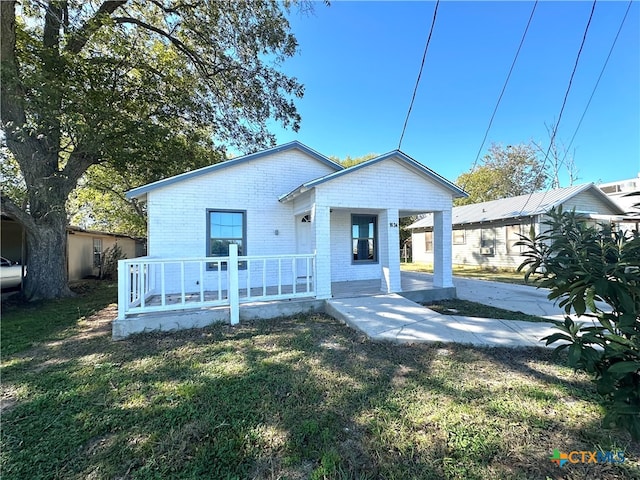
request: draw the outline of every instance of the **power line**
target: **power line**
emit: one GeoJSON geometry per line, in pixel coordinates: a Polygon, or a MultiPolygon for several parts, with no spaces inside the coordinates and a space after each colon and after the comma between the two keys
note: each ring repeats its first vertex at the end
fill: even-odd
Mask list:
{"type": "Polygon", "coordinates": [[[576,136],[593,98],[595,93],[612,53],[629,12],[634,0],[630,0],[617,32],[607,56],[593,89],[586,106],[581,116],[577,126],[566,149],[565,153],[561,162],[562,165],[566,158],[570,148],[573,143],[576,136]]]}
{"type": "MultiPolygon", "coordinates": [[[[546,165],[550,151],[554,143],[556,134],[561,120],[572,85],[573,80],[586,39],[587,35],[593,16],[597,0],[594,0],[590,14],[576,58],[572,73],[571,74],[566,92],[563,100],[558,119],[552,131],[549,147],[546,152],[544,160],[538,173],[536,179],[542,174],[546,165]]],[[[531,192],[521,209],[518,215],[519,217],[523,212],[531,198],[533,192],[531,192]]],[[[542,204],[548,191],[542,196],[538,206],[542,204]]]]}
{"type": "Polygon", "coordinates": [[[439,4],[439,0],[437,0],[435,7],[432,21],[430,29],[424,51],[421,64],[413,93],[403,127],[398,146],[398,150],[400,150],[402,142],[416,95],[418,87],[421,77],[427,53],[431,38],[434,28],[439,4]]]}
{"type": "Polygon", "coordinates": [[[539,0],[536,0],[534,4],[526,26],[519,45],[512,63],[505,81],[495,106],[481,144],[479,148],[475,159],[471,168],[472,172],[476,166],[492,125],[501,100],[504,94],[512,73],[525,39],[539,0]]]}

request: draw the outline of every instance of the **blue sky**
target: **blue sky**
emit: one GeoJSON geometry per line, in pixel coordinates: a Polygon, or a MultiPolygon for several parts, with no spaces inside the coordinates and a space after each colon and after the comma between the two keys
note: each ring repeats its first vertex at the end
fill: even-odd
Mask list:
{"type": "MultiPolygon", "coordinates": [[[[291,14],[291,25],[300,45],[300,53],[283,64],[283,71],[298,78],[305,86],[305,97],[296,102],[303,121],[298,133],[272,126],[279,145],[296,139],[325,155],[342,157],[387,152],[397,149],[433,15],[435,2],[353,2],[333,1],[329,7],[317,2],[312,15],[291,14]]],[[[451,180],[472,167],[534,4],[530,2],[471,2],[441,1],[418,92],[401,148],[406,153],[451,180]]],[[[558,116],[593,3],[540,1],[528,33],[484,147],[483,156],[492,141],[506,145],[536,141],[547,147],[550,143],[545,124],[552,125],[558,116]]],[[[571,147],[579,174],[578,183],[617,180],[636,177],[640,170],[640,2],[634,1],[587,113],[571,147]]],[[[621,23],[629,2],[599,2],[596,7],[558,132],[558,142],[568,145],[577,127],[621,23]]],[[[564,169],[560,176],[563,187],[569,184],[564,169]]]]}

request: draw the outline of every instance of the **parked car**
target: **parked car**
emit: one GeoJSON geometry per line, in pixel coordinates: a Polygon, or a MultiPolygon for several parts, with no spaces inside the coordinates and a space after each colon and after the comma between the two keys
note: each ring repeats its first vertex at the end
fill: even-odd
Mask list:
{"type": "Polygon", "coordinates": [[[3,257],[0,257],[0,286],[2,289],[16,287],[20,285],[22,281],[22,274],[23,266],[17,263],[13,263],[9,260],[3,257]]]}

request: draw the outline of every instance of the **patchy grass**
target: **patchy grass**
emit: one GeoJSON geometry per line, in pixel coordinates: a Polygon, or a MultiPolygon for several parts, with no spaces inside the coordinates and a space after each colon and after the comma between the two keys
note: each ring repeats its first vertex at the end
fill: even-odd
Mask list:
{"type": "MultiPolygon", "coordinates": [[[[532,285],[531,282],[525,282],[523,273],[518,272],[514,269],[506,268],[486,268],[473,266],[453,265],[453,274],[456,276],[507,283],[526,285],[532,285]]],[[[425,263],[401,263],[401,270],[417,272],[433,273],[433,265],[425,263]]]]}
{"type": "Polygon", "coordinates": [[[427,308],[446,315],[455,315],[499,319],[524,321],[533,322],[548,322],[551,320],[545,318],[490,306],[474,302],[457,299],[447,299],[424,304],[427,308]]]}
{"type": "Polygon", "coordinates": [[[61,339],[73,334],[77,331],[77,323],[112,303],[117,302],[117,284],[108,282],[87,280],[71,284],[71,289],[77,296],[72,298],[50,301],[43,301],[28,303],[23,302],[19,296],[13,296],[2,302],[2,315],[0,347],[4,356],[13,354],[37,344],[46,339],[61,339]]]}
{"type": "MultiPolygon", "coordinates": [[[[3,480],[30,478],[102,478],[405,479],[623,479],[640,478],[640,445],[631,442],[626,433],[601,426],[603,411],[591,381],[565,367],[547,349],[486,349],[455,345],[402,346],[370,342],[351,329],[323,315],[314,315],[164,334],[146,334],[118,342],[110,341],[110,322],[116,315],[115,304],[105,309],[78,322],[75,309],[67,324],[74,335],[52,334],[52,339],[16,354],[2,353],[2,391],[3,405],[0,459],[3,480]],[[606,450],[625,451],[624,464],[567,464],[561,469],[548,459],[556,448],[562,452],[606,450]]],[[[34,323],[47,308],[30,311],[34,323]]],[[[93,292],[84,297],[88,304],[99,293],[93,292]]]]}

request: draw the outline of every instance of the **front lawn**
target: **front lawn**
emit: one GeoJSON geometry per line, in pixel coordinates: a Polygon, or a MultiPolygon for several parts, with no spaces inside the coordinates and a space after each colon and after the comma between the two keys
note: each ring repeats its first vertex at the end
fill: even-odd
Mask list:
{"type": "MultiPolygon", "coordinates": [[[[489,268],[474,266],[469,266],[453,264],[453,275],[456,276],[477,279],[524,285],[535,285],[531,282],[527,283],[524,279],[524,273],[518,272],[512,268],[489,268]]],[[[425,263],[401,263],[401,270],[404,271],[416,272],[433,273],[433,265],[425,263]]]]}
{"type": "Polygon", "coordinates": [[[452,315],[499,319],[510,320],[534,322],[549,322],[550,320],[546,318],[503,309],[461,299],[447,299],[438,301],[423,303],[425,307],[445,315],[452,315]]]}
{"type": "MultiPolygon", "coordinates": [[[[56,329],[52,338],[16,353],[2,353],[2,396],[3,404],[0,463],[3,480],[48,478],[85,479],[143,478],[288,479],[607,479],[640,478],[640,446],[621,431],[604,429],[598,398],[588,377],[564,367],[545,349],[486,349],[455,345],[401,346],[367,341],[359,334],[325,315],[313,315],[164,334],[146,334],[118,342],[110,341],[110,321],[117,314],[114,304],[90,317],[74,314],[67,334],[56,329]],[[560,452],[608,450],[625,452],[623,464],[570,463],[560,468],[548,459],[557,448],[560,452]]],[[[2,323],[10,322],[20,309],[3,312],[2,323]]],[[[38,309],[29,313],[37,321],[38,309]]]]}

